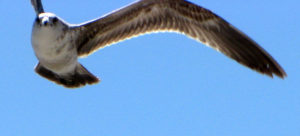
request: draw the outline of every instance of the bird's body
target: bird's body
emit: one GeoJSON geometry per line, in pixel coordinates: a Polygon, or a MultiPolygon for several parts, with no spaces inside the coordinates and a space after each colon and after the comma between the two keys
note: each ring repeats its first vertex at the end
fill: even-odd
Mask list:
{"type": "Polygon", "coordinates": [[[146,33],[166,31],[182,33],[223,53],[227,56],[248,67],[261,73],[271,76],[274,74],[282,78],[286,76],[285,72],[275,60],[255,42],[221,18],[210,11],[185,0],[142,0],[114,12],[106,16],[78,25],[70,25],[52,13],[45,13],[40,0],[31,0],[37,14],[37,18],[34,23],[32,34],[32,44],[36,55],[40,62],[35,69],[38,74],[66,87],[79,87],[88,84],[99,83],[99,79],[86,70],[82,65],[78,63],[78,57],[89,55],[99,49],[123,40],[146,33]]]}
{"type": "Polygon", "coordinates": [[[87,83],[97,83],[99,80],[85,69],[78,61],[78,57],[76,45],[75,40],[78,36],[77,31],[72,31],[72,26],[63,21],[51,13],[41,13],[38,17],[34,24],[32,32],[32,45],[39,62],[36,68],[36,72],[45,77],[67,87],[81,86],[87,83]]]}
{"type": "MultiPolygon", "coordinates": [[[[42,25],[38,23],[35,23],[32,32],[32,42],[33,48],[37,57],[42,65],[47,68],[52,70],[54,72],[59,74],[70,73],[73,69],[74,71],[77,61],[77,52],[74,41],[72,39],[74,38],[75,34],[74,32],[66,32],[71,29],[69,27],[67,24],[61,25],[57,25],[49,24],[49,22],[46,23],[48,24],[42,25]]],[[[54,15],[52,15],[48,13],[43,14],[41,14],[40,19],[41,18],[45,17],[42,15],[47,14],[50,17],[54,18],[54,15]]]]}

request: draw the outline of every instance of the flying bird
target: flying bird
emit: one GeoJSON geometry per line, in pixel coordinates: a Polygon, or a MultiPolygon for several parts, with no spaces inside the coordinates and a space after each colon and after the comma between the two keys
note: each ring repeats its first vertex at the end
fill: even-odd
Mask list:
{"type": "Polygon", "coordinates": [[[127,6],[102,17],[82,24],[70,24],[52,13],[44,11],[41,0],[30,0],[36,12],[36,18],[33,25],[32,34],[32,44],[35,54],[39,61],[35,69],[38,74],[56,83],[68,88],[75,88],[99,82],[99,79],[90,72],[78,62],[78,58],[89,55],[100,49],[121,41],[147,33],[156,32],[178,32],[194,39],[206,45],[211,47],[236,61],[241,64],[258,72],[273,77],[273,75],[283,78],[287,75],[280,65],[261,47],[254,41],[223,19],[209,10],[194,4],[186,0],[141,0],[127,6]]]}

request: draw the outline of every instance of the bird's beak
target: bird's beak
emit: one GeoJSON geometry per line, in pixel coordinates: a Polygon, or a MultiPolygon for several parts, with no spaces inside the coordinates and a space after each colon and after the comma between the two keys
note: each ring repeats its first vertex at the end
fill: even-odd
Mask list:
{"type": "Polygon", "coordinates": [[[41,21],[42,25],[47,25],[49,22],[49,18],[48,17],[44,17],[44,19],[43,17],[41,21]]]}

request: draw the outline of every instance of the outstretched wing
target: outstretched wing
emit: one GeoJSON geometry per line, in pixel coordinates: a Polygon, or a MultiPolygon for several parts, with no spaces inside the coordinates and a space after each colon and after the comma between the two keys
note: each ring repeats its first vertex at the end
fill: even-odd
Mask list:
{"type": "Polygon", "coordinates": [[[31,3],[34,8],[37,15],[41,13],[44,13],[43,4],[42,6],[41,0],[31,0],[31,3]]]}
{"type": "Polygon", "coordinates": [[[146,33],[158,31],[173,31],[182,33],[211,47],[223,53],[227,56],[248,67],[259,72],[273,77],[273,74],[283,78],[287,75],[275,60],[255,42],[221,18],[210,11],[185,0],[142,0],[126,7],[99,19],[79,25],[75,30],[80,32],[77,43],[78,51],[79,56],[89,55],[98,49],[126,39],[146,33]]]}

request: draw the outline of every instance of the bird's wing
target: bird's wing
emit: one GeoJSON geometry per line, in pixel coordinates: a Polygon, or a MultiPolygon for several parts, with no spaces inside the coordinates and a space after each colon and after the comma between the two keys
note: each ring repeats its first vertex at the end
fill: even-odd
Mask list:
{"type": "Polygon", "coordinates": [[[45,13],[44,12],[43,6],[41,0],[31,0],[31,3],[34,8],[37,15],[41,13],[45,13]]]}
{"type": "Polygon", "coordinates": [[[256,43],[248,37],[221,18],[210,11],[185,0],[142,0],[112,13],[99,19],[82,24],[75,28],[74,30],[79,32],[79,36],[77,40],[78,54],[82,56],[88,55],[99,49],[117,42],[136,36],[146,33],[161,31],[173,31],[182,33],[211,47],[223,53],[227,56],[248,67],[259,72],[273,77],[274,74],[282,78],[286,77],[286,74],[279,64],[263,49],[256,43]]]}

